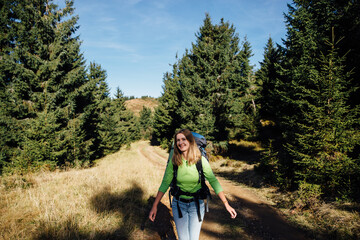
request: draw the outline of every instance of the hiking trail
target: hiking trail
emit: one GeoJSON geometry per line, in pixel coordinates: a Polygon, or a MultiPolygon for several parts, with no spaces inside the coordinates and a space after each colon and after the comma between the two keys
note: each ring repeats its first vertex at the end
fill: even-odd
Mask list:
{"type": "MultiPolygon", "coordinates": [[[[231,239],[245,239],[264,240],[262,239],[297,240],[308,239],[303,231],[289,224],[284,216],[277,210],[268,203],[261,199],[250,189],[243,187],[236,183],[219,176],[215,173],[219,181],[222,186],[231,206],[237,211],[238,215],[236,219],[231,219],[229,213],[227,212],[220,199],[216,196],[211,187],[212,195],[212,199],[209,205],[209,212],[205,216],[200,235],[200,240],[231,239]]],[[[150,146],[148,142],[144,142],[139,145],[137,151],[140,157],[145,158],[158,174],[163,175],[168,157],[165,151],[161,151],[157,148],[150,146]]],[[[166,193],[161,202],[167,209],[162,209],[171,213],[171,209],[169,205],[168,193],[166,193]]],[[[156,224],[161,228],[161,212],[157,216],[156,224]]],[[[171,234],[167,234],[167,238],[162,237],[154,238],[154,236],[148,239],[172,239],[171,234]]],[[[175,225],[172,221],[173,231],[176,232],[175,225]]]]}

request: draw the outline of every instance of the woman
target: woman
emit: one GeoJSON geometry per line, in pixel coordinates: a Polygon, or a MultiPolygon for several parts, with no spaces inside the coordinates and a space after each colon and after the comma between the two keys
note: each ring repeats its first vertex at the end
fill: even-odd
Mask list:
{"type": "MultiPolygon", "coordinates": [[[[158,204],[169,187],[173,179],[173,173],[174,165],[177,166],[177,173],[176,182],[178,187],[184,192],[195,193],[201,188],[201,184],[199,181],[199,174],[196,165],[196,161],[201,161],[205,177],[224,204],[225,208],[230,214],[231,218],[235,218],[237,215],[236,211],[229,205],[222,188],[219,182],[214,175],[212,171],[209,163],[201,154],[195,142],[195,140],[191,132],[186,129],[176,132],[174,139],[175,145],[174,150],[174,154],[171,161],[167,165],[163,179],[149,215],[149,220],[154,221],[156,216],[158,204]]],[[[179,240],[192,240],[199,239],[200,231],[202,222],[198,215],[199,211],[201,215],[201,219],[203,219],[205,212],[204,200],[199,200],[199,205],[198,207],[195,200],[192,196],[182,195],[178,198],[173,197],[172,210],[179,240]]]]}

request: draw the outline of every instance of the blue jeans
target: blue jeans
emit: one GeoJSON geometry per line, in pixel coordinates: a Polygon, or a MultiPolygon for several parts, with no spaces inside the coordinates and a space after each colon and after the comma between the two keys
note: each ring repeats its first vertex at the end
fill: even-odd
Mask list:
{"type": "MultiPolygon", "coordinates": [[[[196,204],[196,202],[194,201],[187,203],[182,202],[173,198],[172,204],[172,208],[173,216],[178,234],[179,240],[198,240],[199,238],[202,222],[203,221],[199,222],[196,204]],[[178,203],[182,213],[182,218],[179,217],[178,209],[177,207],[178,203]]],[[[200,209],[201,219],[203,220],[205,212],[204,200],[200,200],[200,209]]]]}

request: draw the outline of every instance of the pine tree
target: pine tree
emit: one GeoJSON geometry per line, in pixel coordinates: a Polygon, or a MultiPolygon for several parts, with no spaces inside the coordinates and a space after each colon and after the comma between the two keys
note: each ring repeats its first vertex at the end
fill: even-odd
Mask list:
{"type": "Polygon", "coordinates": [[[251,67],[249,64],[249,59],[251,55],[251,48],[249,43],[245,39],[244,47],[240,52],[239,45],[239,40],[234,27],[222,19],[219,25],[213,25],[208,13],[205,18],[204,23],[196,35],[196,43],[193,43],[191,50],[186,49],[184,56],[180,59],[174,67],[172,74],[167,75],[164,80],[165,86],[163,95],[160,99],[160,105],[155,113],[154,126],[154,134],[159,136],[160,142],[168,143],[165,139],[171,138],[176,128],[189,128],[194,131],[201,133],[209,140],[217,142],[221,145],[229,139],[229,133],[230,129],[237,127],[233,122],[238,121],[238,117],[244,113],[244,106],[243,102],[250,85],[249,78],[251,67]]]}
{"type": "MultiPolygon", "coordinates": [[[[321,35],[317,30],[317,25],[313,19],[313,11],[309,6],[309,1],[294,1],[295,6],[289,5],[289,13],[285,15],[287,24],[287,38],[284,42],[286,51],[285,55],[286,59],[282,62],[278,71],[279,76],[276,82],[274,91],[272,91],[272,101],[277,101],[274,111],[276,128],[279,132],[279,138],[277,135],[272,145],[273,149],[270,152],[277,153],[278,159],[274,168],[276,168],[277,182],[285,188],[296,187],[296,180],[294,177],[296,169],[292,156],[287,150],[286,145],[295,145],[297,135],[301,133],[297,127],[300,124],[306,124],[302,109],[303,104],[308,101],[312,102],[314,96],[307,95],[306,99],[303,98],[303,92],[307,89],[317,88],[314,82],[309,79],[319,70],[317,58],[320,54],[322,45],[325,40],[325,36],[321,35]]],[[[328,25],[326,18],[322,25],[328,25]]]]}
{"type": "Polygon", "coordinates": [[[30,171],[38,171],[42,169],[54,170],[58,162],[61,161],[66,151],[64,138],[59,130],[59,125],[56,121],[56,117],[54,112],[47,113],[45,112],[39,112],[37,118],[30,119],[27,123],[28,125],[23,133],[23,140],[20,146],[22,150],[10,164],[5,165],[5,172],[13,172],[14,170],[19,173],[30,171]]]}
{"type": "Polygon", "coordinates": [[[114,131],[116,123],[114,117],[114,109],[111,108],[111,100],[108,85],[106,81],[107,76],[106,71],[100,67],[102,66],[93,62],[90,63],[88,77],[91,89],[89,98],[93,106],[93,113],[96,120],[96,127],[93,129],[97,131],[93,133],[97,146],[96,152],[97,158],[102,156],[114,152],[120,148],[116,142],[116,136],[114,131]]]}
{"type": "Polygon", "coordinates": [[[260,69],[256,73],[256,79],[257,83],[260,88],[258,92],[258,126],[257,124],[259,137],[265,147],[271,143],[273,148],[275,144],[280,142],[270,142],[274,139],[277,139],[281,137],[279,130],[279,116],[281,115],[282,107],[277,103],[281,102],[281,94],[279,93],[279,89],[282,77],[281,74],[281,68],[284,57],[283,49],[279,46],[275,46],[271,38],[269,38],[264,51],[264,60],[260,64],[260,69]]]}
{"type": "Polygon", "coordinates": [[[162,95],[159,99],[159,106],[156,108],[154,113],[152,137],[151,141],[153,145],[159,144],[165,148],[170,147],[171,141],[176,129],[180,128],[181,122],[179,111],[179,105],[181,101],[180,97],[179,78],[178,74],[179,70],[179,63],[177,63],[172,66],[173,68],[172,73],[168,72],[164,74],[163,81],[164,82],[162,95]]]}
{"type": "Polygon", "coordinates": [[[155,110],[154,114],[154,118],[152,138],[151,143],[154,145],[159,145],[163,148],[169,148],[171,144],[172,139],[172,135],[174,135],[175,129],[173,133],[169,130],[172,123],[172,120],[167,109],[162,105],[160,104],[155,110]]]}
{"type": "Polygon", "coordinates": [[[277,85],[277,82],[280,76],[280,66],[281,56],[280,49],[274,46],[271,36],[268,41],[264,50],[264,60],[260,64],[260,69],[256,73],[256,78],[260,86],[261,86],[260,93],[259,103],[260,107],[259,111],[260,113],[260,119],[266,120],[270,120],[274,121],[276,118],[276,105],[276,94],[275,90],[277,85]]]}
{"type": "Polygon", "coordinates": [[[138,119],[133,113],[126,109],[125,104],[125,98],[122,91],[118,87],[115,95],[115,99],[112,100],[112,104],[111,108],[114,113],[113,117],[115,122],[115,129],[113,129],[116,136],[116,143],[117,149],[124,145],[128,145],[133,142],[141,138],[140,131],[140,124],[138,119]]]}
{"type": "Polygon", "coordinates": [[[296,144],[287,146],[288,151],[293,158],[296,166],[295,177],[298,180],[320,185],[326,194],[333,195],[347,196],[357,188],[356,180],[360,166],[347,154],[354,149],[355,145],[360,139],[360,134],[353,127],[357,121],[356,114],[347,103],[349,92],[347,87],[349,74],[344,74],[343,58],[337,57],[337,49],[335,49],[335,40],[333,35],[332,42],[329,42],[330,49],[327,55],[321,55],[319,60],[321,65],[320,71],[315,75],[311,79],[318,88],[308,89],[304,94],[304,99],[309,95],[317,100],[313,102],[305,102],[302,110],[307,122],[299,123],[297,129],[301,130],[301,134],[297,134],[296,144]]]}
{"type": "Polygon", "coordinates": [[[237,139],[245,138],[250,137],[255,137],[256,133],[255,125],[256,119],[257,110],[256,103],[256,96],[257,86],[253,77],[252,69],[254,68],[250,64],[250,58],[252,55],[251,46],[246,37],[245,38],[239,53],[238,63],[235,65],[236,69],[233,76],[235,81],[232,81],[230,89],[232,89],[230,98],[233,102],[231,105],[230,114],[229,112],[230,120],[230,124],[232,131],[232,138],[237,139]]]}
{"type": "MultiPolygon", "coordinates": [[[[9,124],[13,124],[11,135],[1,144],[8,153],[13,149],[12,155],[1,156],[8,163],[12,161],[20,161],[25,152],[33,147],[39,148],[33,152],[55,154],[48,157],[49,161],[54,159],[58,165],[68,161],[81,163],[87,160],[91,161],[96,155],[96,145],[93,139],[93,132],[90,128],[96,121],[91,114],[92,110],[88,100],[90,96],[83,57],[80,52],[80,43],[78,37],[73,35],[77,29],[76,23],[79,17],[73,16],[73,1],[68,1],[62,10],[50,1],[43,0],[35,2],[28,0],[21,1],[7,0],[2,2],[1,13],[5,13],[1,18],[2,23],[6,23],[2,28],[4,34],[1,35],[1,59],[2,63],[0,67],[2,104],[7,106],[6,118],[2,114],[1,129],[9,129],[9,124]],[[35,132],[55,132],[59,137],[58,141],[61,145],[62,151],[58,151],[59,146],[52,145],[53,149],[42,148],[41,142],[46,140],[35,137],[35,132]],[[30,122],[32,126],[42,126],[44,129],[30,128],[30,122]],[[47,120],[52,119],[51,125],[47,120]],[[25,131],[29,134],[20,134],[25,131]]],[[[29,166],[33,164],[30,160],[29,166]]]]}
{"type": "Polygon", "coordinates": [[[152,118],[152,113],[151,109],[144,106],[140,112],[139,121],[141,131],[140,134],[144,139],[149,139],[151,131],[152,122],[153,122],[152,118]]]}

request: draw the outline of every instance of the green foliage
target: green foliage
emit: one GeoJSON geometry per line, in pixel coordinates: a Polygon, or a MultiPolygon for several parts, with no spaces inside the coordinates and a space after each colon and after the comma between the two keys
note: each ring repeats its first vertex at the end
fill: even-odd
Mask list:
{"type": "Polygon", "coordinates": [[[116,136],[116,142],[118,147],[117,151],[122,145],[127,145],[136,140],[141,139],[140,130],[140,124],[138,118],[130,111],[126,110],[125,103],[126,98],[118,87],[115,99],[112,100],[112,108],[114,111],[113,119],[114,118],[116,123],[115,127],[112,131],[116,136]]]}
{"type": "Polygon", "coordinates": [[[230,138],[239,140],[242,139],[254,138],[257,134],[256,127],[255,123],[257,118],[257,101],[258,83],[256,82],[252,72],[252,68],[249,60],[252,55],[251,47],[246,37],[242,44],[242,48],[239,53],[240,59],[238,69],[235,71],[234,82],[230,84],[234,87],[232,94],[232,96],[228,99],[232,101],[230,111],[226,117],[229,118],[230,122],[229,126],[230,132],[230,138]]]}
{"type": "MultiPolygon", "coordinates": [[[[81,159],[83,156],[74,156],[65,143],[69,138],[64,135],[72,130],[68,129],[69,116],[74,120],[80,121],[86,107],[86,90],[81,88],[87,85],[84,75],[83,59],[80,53],[80,45],[77,38],[71,36],[76,28],[77,17],[71,17],[73,10],[71,1],[67,2],[66,7],[58,11],[57,6],[47,1],[40,1],[35,4],[33,1],[5,1],[2,7],[2,11],[10,11],[10,14],[2,15],[2,20],[7,23],[4,31],[8,33],[1,40],[2,47],[1,56],[2,61],[1,68],[2,85],[1,94],[8,108],[12,105],[13,110],[9,109],[7,118],[3,127],[6,128],[6,122],[12,121],[15,126],[3,146],[10,153],[16,153],[6,157],[6,164],[22,163],[24,168],[31,165],[38,166],[42,161],[51,163],[58,161],[81,159]],[[51,136],[55,134],[61,138],[57,146],[47,135],[51,136]],[[7,105],[10,99],[13,104],[7,105]]],[[[77,131],[80,138],[86,135],[83,131],[77,131]]],[[[77,142],[83,142],[79,138],[77,142]]]]}
{"type": "Polygon", "coordinates": [[[305,208],[312,210],[315,210],[319,205],[321,201],[321,194],[322,194],[321,190],[321,186],[317,184],[310,184],[306,182],[303,181],[299,183],[299,190],[297,191],[297,195],[295,199],[293,204],[296,209],[301,210],[305,208]]]}
{"type": "Polygon", "coordinates": [[[181,122],[178,110],[180,106],[180,98],[179,78],[177,74],[179,70],[178,64],[173,64],[173,72],[164,74],[163,82],[164,80],[163,93],[159,100],[159,106],[155,110],[153,124],[153,129],[152,136],[151,140],[152,144],[159,144],[163,147],[166,148],[170,147],[171,141],[176,129],[180,127],[181,122]]]}
{"type": "Polygon", "coordinates": [[[144,106],[140,113],[139,122],[141,131],[140,135],[141,133],[142,138],[147,139],[149,139],[152,130],[151,129],[153,118],[152,114],[151,109],[144,106]]]}
{"type": "Polygon", "coordinates": [[[268,150],[261,163],[260,169],[267,170],[275,181],[281,186],[288,188],[298,188],[303,182],[318,185],[324,196],[332,197],[347,196],[358,197],[359,171],[358,151],[359,141],[358,121],[359,109],[349,101],[353,92],[350,73],[346,64],[350,64],[343,54],[350,50],[335,35],[336,27],[340,26],[343,13],[350,10],[343,10],[344,5],[354,7],[358,4],[334,4],[330,1],[294,1],[293,5],[289,5],[289,13],[286,17],[288,31],[284,49],[279,52],[273,47],[270,40],[265,50],[264,59],[261,70],[257,73],[257,77],[262,81],[260,116],[263,122],[271,119],[272,125],[270,134],[263,138],[268,150]]]}
{"type": "Polygon", "coordinates": [[[126,100],[130,100],[135,99],[135,96],[124,96],[125,101],[126,100]]]}
{"type": "Polygon", "coordinates": [[[192,46],[192,50],[186,50],[184,55],[173,67],[173,72],[164,75],[164,92],[159,100],[160,105],[154,115],[154,126],[153,143],[157,142],[167,146],[177,128],[188,128],[204,135],[208,140],[217,142],[228,141],[231,133],[234,137],[240,127],[245,126],[244,122],[249,122],[245,112],[251,101],[251,94],[249,90],[252,68],[248,62],[252,54],[249,42],[245,39],[242,49],[239,48],[239,40],[234,27],[222,19],[219,25],[212,25],[210,15],[206,15],[203,25],[196,35],[196,42],[192,46]]]}
{"type": "Polygon", "coordinates": [[[258,92],[259,96],[258,104],[260,109],[259,110],[259,118],[265,120],[269,120],[276,121],[279,110],[278,104],[276,104],[278,100],[278,96],[276,90],[279,86],[280,70],[281,70],[280,66],[282,58],[281,48],[275,47],[272,38],[269,38],[264,51],[264,60],[260,64],[260,69],[256,73],[256,79],[257,83],[261,86],[258,92]]]}
{"type": "Polygon", "coordinates": [[[59,131],[60,124],[56,124],[56,118],[53,113],[47,114],[43,112],[38,114],[37,118],[27,120],[25,126],[25,130],[23,133],[24,140],[22,141],[20,146],[22,150],[12,162],[4,168],[5,172],[20,171],[37,171],[44,168],[53,170],[56,165],[56,162],[63,158],[66,153],[65,142],[59,131]]]}
{"type": "Polygon", "coordinates": [[[123,145],[139,138],[139,124],[137,118],[125,111],[124,99],[111,100],[106,80],[106,71],[102,70],[100,65],[91,62],[88,71],[85,67],[85,62],[80,51],[80,41],[74,34],[78,28],[77,23],[78,17],[73,15],[73,1],[66,1],[66,6],[60,10],[52,1],[42,0],[36,2],[28,0],[21,1],[13,0],[6,0],[1,3],[0,66],[0,103],[1,107],[0,116],[0,171],[11,172],[36,171],[43,168],[50,169],[60,166],[87,166],[94,160],[104,155],[117,150],[123,145]]]}
{"type": "Polygon", "coordinates": [[[173,135],[174,135],[175,130],[173,131],[172,132],[170,128],[172,120],[167,109],[161,105],[155,109],[154,118],[153,128],[154,128],[152,135],[152,144],[156,144],[161,146],[162,148],[166,148],[170,147],[173,135]]]}
{"type": "Polygon", "coordinates": [[[352,151],[359,140],[359,134],[353,127],[357,120],[355,113],[346,105],[348,93],[346,87],[348,77],[343,72],[342,60],[336,57],[336,53],[333,44],[327,56],[321,55],[321,71],[316,75],[314,80],[318,88],[308,90],[308,94],[312,96],[316,96],[316,102],[307,104],[303,114],[308,122],[300,122],[298,128],[302,134],[297,134],[296,145],[289,145],[288,150],[294,158],[294,162],[297,167],[295,173],[299,179],[305,179],[313,183],[317,183],[321,185],[324,192],[336,195],[348,192],[351,187],[345,184],[350,181],[354,176],[358,167],[353,159],[347,155],[352,151]]]}

